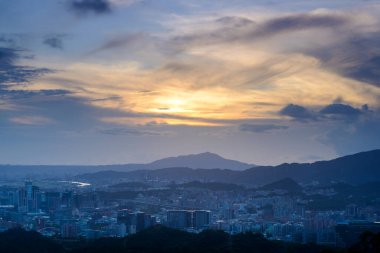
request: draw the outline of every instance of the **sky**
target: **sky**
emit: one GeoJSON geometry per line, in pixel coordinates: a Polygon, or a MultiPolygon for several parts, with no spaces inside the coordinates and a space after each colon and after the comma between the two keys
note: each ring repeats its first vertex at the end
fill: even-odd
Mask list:
{"type": "Polygon", "coordinates": [[[274,165],[286,162],[310,162],[329,159],[349,154],[380,148],[380,2],[375,0],[322,0],[316,1],[288,0],[5,0],[0,0],[0,164],[99,164],[144,163],[165,157],[204,152],[212,152],[228,158],[261,165],[274,165]]]}

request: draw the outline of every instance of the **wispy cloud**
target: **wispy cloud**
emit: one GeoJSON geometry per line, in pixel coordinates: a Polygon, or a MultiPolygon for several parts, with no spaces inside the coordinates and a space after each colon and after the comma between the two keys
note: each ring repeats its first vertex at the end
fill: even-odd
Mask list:
{"type": "Polygon", "coordinates": [[[21,55],[25,52],[18,49],[9,48],[5,48],[3,46],[0,50],[0,85],[4,85],[27,84],[32,80],[38,77],[47,73],[51,73],[52,70],[45,68],[39,68],[27,66],[18,65],[17,62],[26,56],[21,55]]]}
{"type": "Polygon", "coordinates": [[[62,50],[64,48],[63,43],[62,37],[60,36],[48,36],[43,40],[43,44],[44,44],[50,47],[55,49],[59,49],[62,50]]]}
{"type": "Polygon", "coordinates": [[[54,123],[54,121],[46,117],[40,116],[19,116],[15,117],[9,118],[12,123],[24,125],[45,125],[54,123]]]}
{"type": "Polygon", "coordinates": [[[262,133],[274,131],[279,130],[284,130],[288,129],[288,126],[283,125],[267,124],[244,124],[239,126],[241,127],[239,128],[241,131],[257,133],[262,133]]]}

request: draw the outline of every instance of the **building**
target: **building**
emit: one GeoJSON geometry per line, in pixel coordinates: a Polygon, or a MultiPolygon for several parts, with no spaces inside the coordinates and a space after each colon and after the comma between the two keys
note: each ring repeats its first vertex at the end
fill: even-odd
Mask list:
{"type": "Polygon", "coordinates": [[[38,192],[39,194],[39,188],[33,185],[31,181],[26,181],[25,183],[25,187],[20,189],[19,188],[18,201],[18,206],[19,212],[25,212],[23,213],[32,212],[37,212],[39,208],[39,197],[38,192]]]}
{"type": "Polygon", "coordinates": [[[170,227],[179,229],[192,228],[199,229],[204,228],[209,226],[211,222],[211,212],[207,210],[171,210],[167,211],[167,225],[170,227]]]}
{"type": "Polygon", "coordinates": [[[173,228],[180,229],[188,228],[192,227],[192,215],[191,211],[183,210],[170,210],[168,211],[167,212],[167,224],[168,226],[173,228]]]}
{"type": "Polygon", "coordinates": [[[124,224],[126,227],[126,232],[130,234],[135,234],[133,233],[139,232],[151,226],[155,225],[155,217],[150,215],[143,212],[132,212],[127,209],[123,209],[125,210],[119,210],[117,216],[117,222],[120,224],[124,224]]]}
{"type": "Polygon", "coordinates": [[[211,222],[211,212],[207,210],[197,210],[192,212],[192,227],[198,229],[204,228],[209,226],[211,222]]]}

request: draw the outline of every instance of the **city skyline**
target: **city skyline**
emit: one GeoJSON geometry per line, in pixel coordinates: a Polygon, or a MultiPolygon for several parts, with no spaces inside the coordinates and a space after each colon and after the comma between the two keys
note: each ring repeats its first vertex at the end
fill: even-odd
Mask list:
{"type": "Polygon", "coordinates": [[[380,45],[379,41],[380,5],[377,1],[301,1],[279,0],[269,1],[133,0],[98,0],[42,1],[0,0],[0,154],[0,164],[103,164],[148,163],[162,158],[206,152],[216,153],[224,157],[252,164],[275,165],[287,162],[312,162],[380,148],[380,45]]]}

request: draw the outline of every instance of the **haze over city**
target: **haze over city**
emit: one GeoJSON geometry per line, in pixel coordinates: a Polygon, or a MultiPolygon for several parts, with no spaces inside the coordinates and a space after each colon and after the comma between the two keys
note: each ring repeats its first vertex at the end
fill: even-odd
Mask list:
{"type": "Polygon", "coordinates": [[[147,163],[165,157],[210,152],[250,164],[275,165],[285,162],[312,162],[380,148],[380,84],[379,1],[338,1],[316,1],[284,0],[264,1],[142,0],[90,0],[84,1],[0,0],[0,164],[102,164],[147,163]]]}

